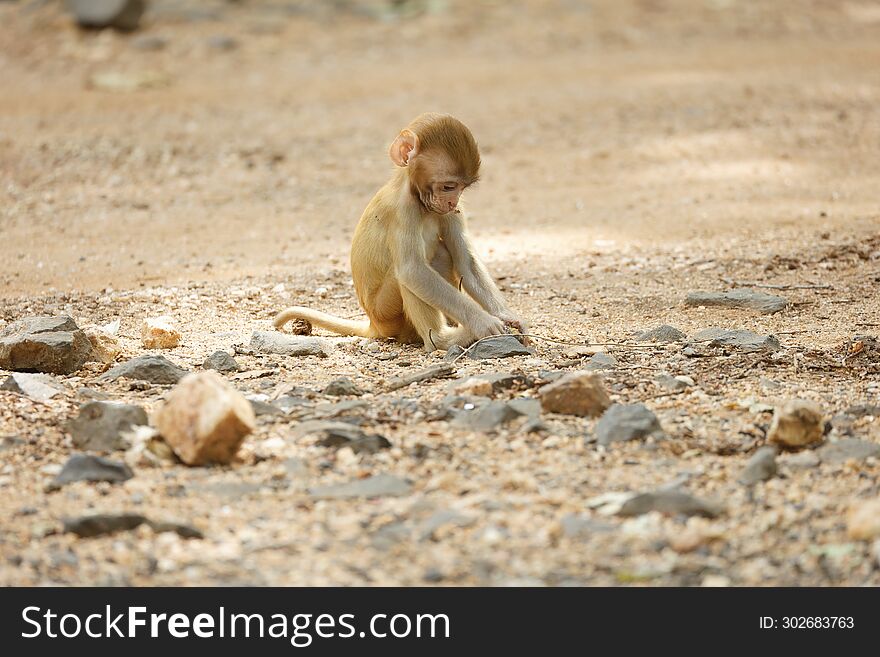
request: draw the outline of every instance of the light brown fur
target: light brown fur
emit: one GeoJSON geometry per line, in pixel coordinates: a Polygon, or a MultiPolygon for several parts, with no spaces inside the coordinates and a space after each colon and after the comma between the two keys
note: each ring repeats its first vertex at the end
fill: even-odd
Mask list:
{"type": "Polygon", "coordinates": [[[367,315],[367,320],[347,320],[303,307],[290,307],[276,316],[274,325],[279,328],[292,319],[302,319],[340,334],[376,338],[394,338],[404,342],[422,342],[428,351],[456,345],[466,346],[483,337],[504,333],[507,325],[526,333],[525,323],[509,310],[482,261],[476,255],[467,234],[465,215],[459,201],[463,190],[478,179],[480,163],[478,148],[468,128],[449,115],[422,114],[402,131],[388,153],[399,168],[368,204],[355,230],[351,253],[352,273],[357,296],[367,315]]]}

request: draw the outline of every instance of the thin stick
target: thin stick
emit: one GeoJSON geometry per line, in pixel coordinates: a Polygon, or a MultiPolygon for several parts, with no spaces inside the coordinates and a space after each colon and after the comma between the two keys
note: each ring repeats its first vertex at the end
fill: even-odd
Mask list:
{"type": "Polygon", "coordinates": [[[388,391],[394,391],[408,386],[414,383],[426,381],[437,378],[444,378],[452,375],[456,371],[451,363],[440,363],[406,376],[395,378],[389,381],[387,387],[388,391]]]}

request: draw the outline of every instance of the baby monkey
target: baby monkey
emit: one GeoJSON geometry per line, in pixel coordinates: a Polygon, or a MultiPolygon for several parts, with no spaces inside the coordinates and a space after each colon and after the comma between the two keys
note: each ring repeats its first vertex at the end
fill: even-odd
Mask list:
{"type": "Polygon", "coordinates": [[[376,338],[394,338],[402,342],[423,344],[427,352],[456,345],[465,347],[482,338],[507,332],[506,326],[527,334],[526,323],[509,309],[487,269],[474,250],[467,232],[465,214],[459,202],[463,191],[478,180],[480,164],[478,145],[468,127],[450,115],[426,113],[413,120],[393,141],[389,154],[397,169],[369,203],[356,227],[351,250],[351,265],[355,291],[368,319],[348,320],[304,307],[291,307],[279,313],[273,322],[277,328],[296,318],[343,335],[376,338]]]}

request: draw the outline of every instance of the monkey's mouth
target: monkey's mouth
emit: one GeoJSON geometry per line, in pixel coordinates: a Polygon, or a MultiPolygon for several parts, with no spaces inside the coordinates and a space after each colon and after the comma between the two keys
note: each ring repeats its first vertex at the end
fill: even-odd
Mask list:
{"type": "Polygon", "coordinates": [[[441,202],[435,199],[432,194],[419,194],[419,199],[424,208],[430,212],[441,215],[448,214],[459,211],[457,206],[451,209],[444,209],[441,202]]]}

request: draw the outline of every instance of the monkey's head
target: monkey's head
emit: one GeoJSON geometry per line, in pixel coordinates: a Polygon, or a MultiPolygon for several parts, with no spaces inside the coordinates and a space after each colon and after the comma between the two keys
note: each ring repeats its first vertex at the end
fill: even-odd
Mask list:
{"type": "Polygon", "coordinates": [[[427,210],[439,214],[446,214],[455,210],[463,191],[477,181],[479,175],[480,157],[477,144],[471,132],[463,123],[448,115],[425,113],[413,120],[408,127],[402,130],[391,146],[389,156],[397,166],[406,167],[412,193],[427,210]]]}

